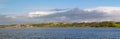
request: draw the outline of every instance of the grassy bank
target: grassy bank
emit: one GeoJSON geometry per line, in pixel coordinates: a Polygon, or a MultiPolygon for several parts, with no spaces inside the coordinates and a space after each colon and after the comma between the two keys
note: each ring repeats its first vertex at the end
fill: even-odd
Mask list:
{"type": "Polygon", "coordinates": [[[87,28],[91,27],[96,28],[102,28],[100,27],[105,28],[120,28],[120,22],[108,21],[110,22],[107,21],[103,21],[105,22],[80,22],[82,23],[76,22],[57,22],[47,23],[33,24],[26,24],[12,25],[1,25],[0,28],[60,28],[69,27],[67,28],[71,27],[76,28],[74,27],[79,28],[80,27],[87,28]]]}

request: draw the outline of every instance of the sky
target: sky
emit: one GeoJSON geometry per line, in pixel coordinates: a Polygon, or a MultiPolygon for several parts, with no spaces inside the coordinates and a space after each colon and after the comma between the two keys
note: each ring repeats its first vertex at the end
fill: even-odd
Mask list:
{"type": "MultiPolygon", "coordinates": [[[[53,22],[55,22],[51,20],[53,20],[57,21],[61,21],[62,20],[63,21],[74,21],[69,19],[72,19],[71,16],[67,16],[69,15],[71,10],[74,12],[70,14],[74,16],[76,16],[76,12],[79,13],[77,12],[81,13],[81,10],[83,10],[85,14],[86,13],[85,16],[85,18],[87,14],[88,14],[88,12],[92,14],[91,15],[94,13],[96,14],[97,13],[99,15],[101,15],[100,12],[103,14],[103,11],[105,16],[106,17],[102,16],[99,17],[103,17],[102,18],[96,17],[98,15],[93,16],[95,15],[92,16],[96,18],[90,19],[91,20],[94,20],[92,19],[97,20],[98,18],[101,19],[105,20],[107,19],[108,20],[109,19],[113,21],[118,21],[120,20],[116,18],[119,18],[119,16],[115,17],[117,16],[115,15],[119,15],[120,0],[0,0],[0,14],[1,18],[0,16],[1,21],[0,19],[1,24],[18,23],[18,24],[21,23],[40,23],[37,21],[44,22],[46,21],[46,20],[45,19],[51,19],[49,20],[47,20],[48,21],[53,22]],[[58,16],[59,13],[63,15],[58,16]],[[107,17],[106,19],[103,19],[104,18],[107,17]],[[61,20],[59,20],[57,19],[60,19],[61,17],[61,20]],[[110,14],[111,12],[112,14],[112,15],[110,14]],[[75,11],[76,9],[77,11],[75,11]],[[95,12],[93,11],[97,11],[95,12]],[[107,12],[107,16],[106,14],[107,12]],[[45,21],[42,21],[44,20],[45,20],[45,21]],[[116,13],[113,13],[114,12],[116,13]],[[11,20],[8,20],[9,19],[11,20]]],[[[79,18],[79,20],[78,19],[78,17],[75,17],[77,21],[82,21],[83,21],[84,18],[85,22],[87,20],[88,22],[89,20],[85,19],[84,16],[80,16],[83,18],[79,18]]],[[[78,15],[79,16],[82,14],[78,15]]]]}
{"type": "Polygon", "coordinates": [[[31,11],[35,11],[46,10],[58,8],[58,9],[62,9],[71,8],[69,9],[74,8],[88,8],[102,6],[120,6],[119,3],[120,5],[120,0],[113,0],[115,1],[111,0],[0,0],[1,1],[0,4],[0,13],[5,14],[14,14],[21,15],[26,14],[31,11]]]}

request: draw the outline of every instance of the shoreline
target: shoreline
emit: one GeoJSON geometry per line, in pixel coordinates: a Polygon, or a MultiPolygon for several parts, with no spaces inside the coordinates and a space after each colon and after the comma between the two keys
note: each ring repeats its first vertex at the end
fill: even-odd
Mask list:
{"type": "Polygon", "coordinates": [[[106,21],[102,22],[80,22],[82,23],[76,22],[57,22],[47,23],[33,24],[21,24],[7,25],[1,25],[0,28],[120,28],[120,22],[109,21],[106,21]]]}

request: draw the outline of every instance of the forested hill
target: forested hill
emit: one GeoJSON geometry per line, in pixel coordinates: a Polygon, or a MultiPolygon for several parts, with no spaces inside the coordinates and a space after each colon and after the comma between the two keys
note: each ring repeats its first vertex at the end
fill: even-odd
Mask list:
{"type": "Polygon", "coordinates": [[[47,23],[33,24],[26,24],[12,25],[1,25],[0,28],[32,28],[36,27],[34,28],[38,27],[36,28],[43,27],[50,28],[55,27],[59,27],[57,28],[61,27],[59,28],[64,27],[79,27],[77,28],[82,27],[93,27],[100,28],[98,27],[102,28],[100,27],[107,28],[120,28],[120,22],[108,21],[110,22],[107,21],[103,21],[105,22],[79,22],[81,23],[77,22],[57,22],[47,23]]]}

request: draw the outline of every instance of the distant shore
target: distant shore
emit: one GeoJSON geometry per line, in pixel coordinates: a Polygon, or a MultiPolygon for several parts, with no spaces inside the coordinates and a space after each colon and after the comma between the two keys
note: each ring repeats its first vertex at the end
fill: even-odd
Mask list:
{"type": "Polygon", "coordinates": [[[33,24],[21,24],[7,25],[0,25],[0,28],[120,28],[120,22],[109,21],[105,21],[103,22],[55,22],[47,23],[33,24]]]}

